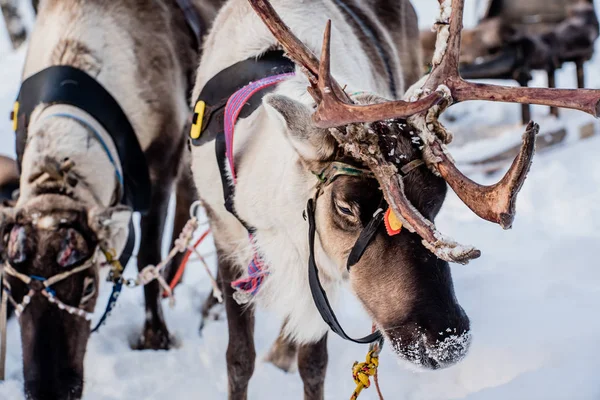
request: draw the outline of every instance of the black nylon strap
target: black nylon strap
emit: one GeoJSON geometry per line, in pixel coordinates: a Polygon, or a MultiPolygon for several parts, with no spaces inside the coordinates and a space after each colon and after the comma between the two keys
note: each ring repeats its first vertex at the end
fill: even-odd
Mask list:
{"type": "Polygon", "coordinates": [[[315,259],[314,248],[316,229],[314,203],[313,199],[309,199],[307,206],[307,216],[309,224],[309,247],[310,251],[309,258],[309,283],[314,302],[322,318],[330,328],[334,332],[344,339],[361,344],[368,344],[380,340],[382,336],[381,332],[377,331],[370,334],[362,338],[356,339],[349,337],[342,328],[330,304],[326,293],[320,281],[318,274],[319,274],[315,259]]]}
{"type": "Polygon", "coordinates": [[[183,13],[185,17],[187,23],[194,36],[196,44],[196,49],[200,49],[202,42],[202,24],[200,16],[198,12],[191,2],[190,0],[176,0],[176,2],[183,13]]]}
{"type": "Polygon", "coordinates": [[[233,204],[234,188],[228,177],[227,166],[225,135],[222,132],[215,137],[215,148],[217,163],[219,168],[224,197],[224,202],[226,210],[237,217],[233,204]]]}
{"type": "MultiPolygon", "coordinates": [[[[237,218],[249,232],[253,233],[253,228],[247,225],[235,212],[233,200],[234,200],[235,188],[229,179],[227,167],[226,146],[224,131],[224,115],[226,102],[234,93],[251,82],[271,76],[294,71],[295,65],[292,61],[284,56],[282,51],[270,51],[258,59],[249,59],[235,64],[220,72],[207,82],[197,100],[203,100],[207,106],[202,124],[201,133],[199,139],[191,139],[192,145],[199,146],[214,140],[216,160],[219,168],[224,197],[225,208],[237,218]]],[[[275,89],[275,85],[263,89],[253,95],[240,110],[239,118],[245,118],[249,116],[261,105],[264,96],[275,89]]]]}
{"type": "Polygon", "coordinates": [[[16,146],[17,158],[20,169],[27,139],[27,130],[31,114],[40,103],[55,104],[67,104],[78,108],[89,114],[100,123],[109,134],[115,145],[123,169],[124,189],[122,203],[131,207],[136,211],[144,213],[149,209],[151,197],[151,183],[145,156],[141,148],[134,130],[123,110],[115,99],[99,82],[82,70],[69,66],[51,66],[31,76],[23,82],[18,96],[19,108],[17,117],[16,146]]]}
{"type": "MultiPolygon", "coordinates": [[[[224,131],[223,118],[226,103],[230,96],[243,87],[250,83],[267,77],[295,71],[295,64],[289,59],[285,57],[283,51],[269,51],[258,59],[252,58],[239,62],[221,71],[209,80],[203,88],[197,100],[201,100],[207,103],[201,128],[201,134],[199,138],[191,140],[193,146],[199,146],[214,139],[216,135],[224,131]]],[[[260,91],[251,97],[241,110],[239,118],[243,118],[248,116],[262,104],[262,98],[275,88],[271,87],[260,91]]],[[[195,114],[194,118],[199,117],[195,114]]]]}
{"type": "Polygon", "coordinates": [[[382,209],[379,208],[367,225],[361,232],[354,246],[351,251],[347,261],[347,270],[350,271],[351,267],[358,263],[362,257],[366,249],[373,239],[384,218],[384,213],[382,209]]]}

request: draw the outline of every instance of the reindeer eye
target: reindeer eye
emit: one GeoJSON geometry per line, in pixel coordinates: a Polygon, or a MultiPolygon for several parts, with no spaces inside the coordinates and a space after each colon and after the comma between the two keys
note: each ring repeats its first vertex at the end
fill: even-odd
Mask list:
{"type": "Polygon", "coordinates": [[[351,210],[349,208],[343,207],[339,207],[339,210],[344,214],[351,216],[353,215],[351,210]]]}
{"type": "Polygon", "coordinates": [[[86,304],[94,295],[96,291],[96,287],[94,278],[89,277],[85,277],[84,282],[84,286],[82,296],[80,303],[80,305],[86,304]]]}
{"type": "Polygon", "coordinates": [[[349,216],[354,216],[354,215],[351,208],[346,206],[341,205],[337,203],[336,202],[336,207],[340,213],[349,216]]]}

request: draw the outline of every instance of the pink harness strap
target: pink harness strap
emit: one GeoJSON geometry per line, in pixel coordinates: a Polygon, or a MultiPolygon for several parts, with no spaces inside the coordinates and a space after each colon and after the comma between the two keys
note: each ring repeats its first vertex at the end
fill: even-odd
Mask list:
{"type": "Polygon", "coordinates": [[[227,101],[224,116],[224,126],[226,145],[226,154],[234,181],[236,184],[236,176],[234,167],[233,144],[235,124],[243,107],[246,103],[253,95],[262,90],[279,83],[291,77],[295,73],[287,73],[268,77],[252,82],[235,92],[227,101]]]}
{"type": "MultiPolygon", "coordinates": [[[[224,131],[226,146],[226,154],[233,180],[233,184],[236,185],[236,178],[233,149],[235,126],[240,113],[243,107],[253,95],[260,91],[283,81],[295,75],[292,73],[287,73],[285,74],[271,76],[251,83],[240,89],[229,98],[226,105],[224,116],[224,131]]],[[[257,251],[253,234],[249,232],[249,239],[252,244],[254,251],[253,257],[247,268],[248,276],[237,280],[230,284],[238,292],[233,296],[239,304],[247,303],[258,291],[265,277],[268,273],[265,268],[264,263],[257,251]]]]}

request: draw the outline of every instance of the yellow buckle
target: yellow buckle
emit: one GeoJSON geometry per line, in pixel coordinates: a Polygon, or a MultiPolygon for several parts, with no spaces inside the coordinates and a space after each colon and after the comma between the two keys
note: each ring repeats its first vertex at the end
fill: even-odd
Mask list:
{"type": "Polygon", "coordinates": [[[11,114],[12,125],[13,131],[17,132],[16,131],[18,126],[18,115],[19,107],[19,103],[18,101],[14,103],[13,110],[11,114]]]}
{"type": "Polygon", "coordinates": [[[205,101],[199,100],[196,104],[194,109],[193,122],[191,128],[190,135],[191,139],[197,139],[200,137],[202,128],[202,123],[206,106],[205,101]]]}

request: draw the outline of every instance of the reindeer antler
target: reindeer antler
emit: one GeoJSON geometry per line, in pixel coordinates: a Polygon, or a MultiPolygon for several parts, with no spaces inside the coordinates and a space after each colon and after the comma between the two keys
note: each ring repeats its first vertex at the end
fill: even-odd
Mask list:
{"type": "MultiPolygon", "coordinates": [[[[359,121],[364,122],[371,122],[388,119],[407,117],[429,109],[444,99],[442,94],[435,92],[415,102],[395,101],[365,106],[353,104],[348,96],[331,76],[329,68],[329,56],[326,60],[322,58],[320,63],[309,49],[295,36],[273,8],[268,0],[249,0],[250,4],[285,50],[287,54],[294,62],[302,67],[311,85],[309,92],[319,106],[313,118],[318,126],[325,128],[336,127],[359,121]]],[[[330,21],[327,23],[324,46],[329,46],[330,21]]]]}
{"type": "MultiPolygon", "coordinates": [[[[436,24],[438,36],[431,72],[420,91],[420,95],[411,102],[395,101],[363,106],[354,104],[331,76],[330,69],[330,42],[331,26],[329,21],[325,30],[320,64],[312,53],[287,27],[267,0],[249,0],[252,6],[287,52],[288,56],[303,68],[311,85],[309,92],[319,106],[313,118],[318,127],[331,128],[354,123],[372,122],[409,117],[407,122],[417,130],[425,145],[424,157],[430,166],[443,177],[466,205],[483,219],[500,224],[505,229],[510,228],[514,219],[516,198],[530,168],[535,146],[535,137],[540,127],[533,123],[528,126],[520,152],[507,173],[498,184],[490,186],[482,186],[470,180],[456,168],[444,145],[451,136],[437,120],[442,111],[453,103],[470,100],[481,100],[535,104],[577,109],[591,114],[597,117],[600,112],[600,90],[531,89],[478,84],[464,81],[460,76],[458,69],[464,0],[439,0],[441,9],[440,19],[436,24]]],[[[366,163],[373,172],[380,184],[387,202],[410,230],[419,234],[423,239],[423,244],[443,260],[465,263],[481,254],[472,247],[461,246],[437,233],[434,225],[420,214],[410,203],[404,193],[402,179],[397,173],[396,167],[379,154],[373,155],[353,141],[353,136],[331,130],[337,141],[354,157],[366,163]]]]}
{"type": "Polygon", "coordinates": [[[438,31],[438,41],[432,64],[432,71],[423,89],[435,90],[440,84],[449,87],[454,103],[472,100],[477,100],[540,105],[573,109],[582,111],[592,115],[596,118],[600,116],[600,91],[588,89],[559,89],[508,87],[498,85],[480,84],[464,81],[459,75],[459,63],[461,40],[461,32],[463,28],[463,20],[464,0],[438,0],[442,9],[440,19],[436,24],[438,31]],[[445,47],[443,41],[446,36],[447,40],[445,47]]]}
{"type": "MultiPolygon", "coordinates": [[[[459,63],[464,4],[464,0],[439,0],[441,9],[440,20],[435,24],[438,31],[438,40],[430,74],[422,88],[423,93],[443,87],[447,88],[453,103],[471,100],[480,100],[544,105],[581,110],[598,118],[600,110],[600,90],[575,90],[509,87],[468,82],[461,78],[459,72],[459,63]]],[[[428,148],[434,157],[433,164],[439,173],[467,206],[483,219],[500,224],[505,229],[510,228],[514,219],[516,198],[530,168],[535,147],[535,136],[540,128],[535,124],[529,124],[525,133],[521,150],[507,173],[498,184],[490,186],[482,186],[472,181],[459,171],[447,155],[445,147],[441,140],[448,134],[436,118],[443,110],[435,110],[435,117],[421,113],[410,118],[413,123],[421,127],[421,136],[426,139],[428,148]]]]}

